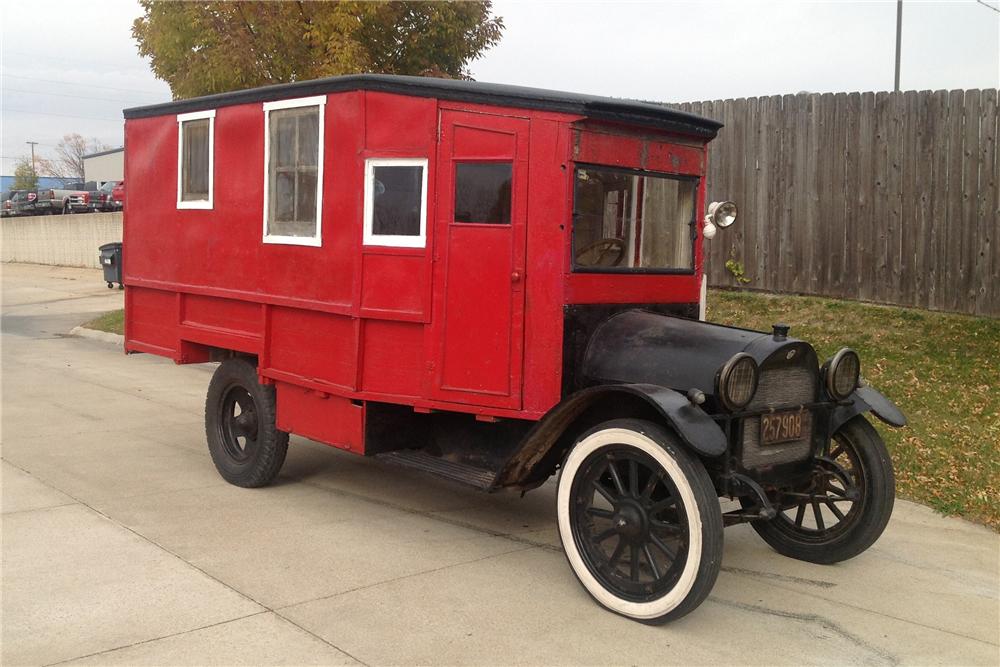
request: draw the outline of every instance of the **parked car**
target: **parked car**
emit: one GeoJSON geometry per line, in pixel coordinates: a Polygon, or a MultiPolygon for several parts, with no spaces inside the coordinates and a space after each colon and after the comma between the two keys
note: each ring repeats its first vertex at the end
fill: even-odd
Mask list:
{"type": "MultiPolygon", "coordinates": [[[[733,202],[706,202],[707,154],[720,122],[649,103],[467,81],[376,75],[356,75],[277,85],[126,110],[127,178],[143,185],[124,228],[125,351],[161,354],[180,364],[220,361],[208,386],[205,410],[207,448],[220,475],[235,486],[259,487],[274,481],[285,459],[291,433],[488,490],[532,490],[558,474],[554,492],[558,533],[570,568],[597,604],[645,624],[673,620],[697,608],[711,592],[723,562],[723,527],[748,522],[779,554],[814,563],[835,563],[859,555],[879,539],[892,513],[895,489],[891,458],[871,419],[902,427],[907,420],[891,401],[863,380],[860,355],[846,347],[825,360],[781,323],[765,333],[698,321],[704,305],[704,243],[738,218],[733,202]],[[262,201],[256,219],[219,201],[262,201]],[[211,165],[227,165],[226,178],[213,181],[211,165]]],[[[851,571],[860,587],[882,575],[859,562],[851,571]]],[[[247,540],[267,537],[247,524],[247,540]]]]}
{"type": "Polygon", "coordinates": [[[123,180],[117,182],[112,191],[112,202],[113,210],[122,210],[124,206],[125,196],[125,181],[123,180]]]}

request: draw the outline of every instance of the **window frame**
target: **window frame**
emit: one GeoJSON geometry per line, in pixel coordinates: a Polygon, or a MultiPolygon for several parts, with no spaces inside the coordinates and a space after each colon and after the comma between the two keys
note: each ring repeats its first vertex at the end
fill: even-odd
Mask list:
{"type": "Polygon", "coordinates": [[[569,247],[571,272],[579,274],[659,275],[694,275],[696,271],[699,230],[698,217],[701,177],[693,174],[672,173],[593,163],[575,162],[570,173],[572,180],[572,204],[570,210],[570,217],[572,222],[569,247]],[[691,183],[694,189],[694,196],[691,221],[689,222],[691,250],[691,268],[676,268],[595,267],[579,265],[576,261],[576,210],[579,183],[578,173],[581,169],[606,171],[646,177],[662,178],[691,183]]]}
{"type": "Polygon", "coordinates": [[[262,235],[262,243],[322,247],[322,214],[324,161],[325,149],[324,141],[325,131],[325,114],[326,96],[314,96],[309,97],[263,102],[262,107],[264,118],[264,141],[262,235]],[[270,133],[270,111],[316,106],[319,115],[317,144],[318,148],[317,163],[317,183],[315,232],[314,236],[293,236],[268,234],[269,192],[270,133]]]}
{"type": "Polygon", "coordinates": [[[195,209],[210,210],[214,208],[214,129],[216,109],[205,110],[176,115],[178,127],[177,176],[177,209],[195,209]],[[183,200],[183,192],[184,122],[208,119],[209,123],[208,140],[208,199],[194,200],[183,200]]]}
{"type": "Polygon", "coordinates": [[[426,248],[427,235],[427,197],[429,160],[425,158],[370,158],[365,160],[365,173],[363,215],[363,245],[379,247],[426,248]],[[373,231],[374,217],[374,200],[373,193],[375,167],[422,167],[420,221],[420,234],[415,236],[403,235],[375,234],[373,231]]]}

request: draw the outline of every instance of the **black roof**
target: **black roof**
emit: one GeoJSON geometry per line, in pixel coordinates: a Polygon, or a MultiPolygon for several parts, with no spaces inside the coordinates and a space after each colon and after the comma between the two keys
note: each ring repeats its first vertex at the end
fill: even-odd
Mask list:
{"type": "Polygon", "coordinates": [[[274,85],[127,109],[123,113],[126,119],[141,118],[203,110],[248,103],[261,102],[355,90],[366,90],[485,104],[570,113],[597,119],[646,126],[708,138],[715,137],[722,124],[716,121],[649,102],[563,92],[544,89],[461,80],[375,74],[359,74],[274,85]]]}

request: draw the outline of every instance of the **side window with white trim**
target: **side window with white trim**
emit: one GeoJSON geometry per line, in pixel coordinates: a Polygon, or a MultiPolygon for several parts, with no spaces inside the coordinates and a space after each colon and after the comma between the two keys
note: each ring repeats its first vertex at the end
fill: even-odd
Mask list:
{"type": "Polygon", "coordinates": [[[215,110],[178,114],[178,166],[177,209],[211,209],[213,205],[214,167],[214,126],[215,110]]]}
{"type": "Polygon", "coordinates": [[[364,214],[364,245],[423,248],[426,242],[427,159],[366,159],[364,214]]]}
{"type": "Polygon", "coordinates": [[[265,103],[265,175],[264,242],[321,246],[321,220],[323,145],[323,113],[325,97],[318,97],[265,103]]]}

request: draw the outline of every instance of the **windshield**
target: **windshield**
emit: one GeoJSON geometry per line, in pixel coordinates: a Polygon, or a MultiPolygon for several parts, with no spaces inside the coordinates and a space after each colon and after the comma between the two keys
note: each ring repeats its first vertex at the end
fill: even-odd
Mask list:
{"type": "Polygon", "coordinates": [[[603,272],[689,272],[693,270],[693,247],[695,236],[695,206],[698,181],[693,177],[670,176],[609,167],[581,166],[576,169],[573,221],[573,253],[575,270],[603,272]]]}

